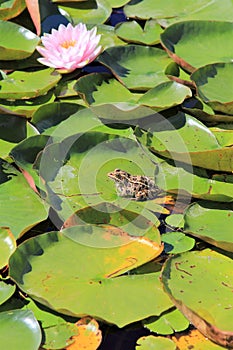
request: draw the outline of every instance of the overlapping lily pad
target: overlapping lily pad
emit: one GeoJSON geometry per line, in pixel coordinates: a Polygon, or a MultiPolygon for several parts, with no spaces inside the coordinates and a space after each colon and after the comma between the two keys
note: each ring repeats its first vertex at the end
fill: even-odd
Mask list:
{"type": "Polygon", "coordinates": [[[0,342],[2,348],[15,349],[33,350],[37,350],[40,345],[42,338],[40,327],[32,312],[28,310],[11,310],[13,311],[1,312],[0,315],[0,342]]]}
{"type": "Polygon", "coordinates": [[[26,6],[24,1],[22,0],[6,0],[8,1],[4,1],[4,3],[0,4],[0,20],[5,20],[5,21],[18,15],[24,10],[26,6]]]}
{"type": "Polygon", "coordinates": [[[155,348],[159,350],[165,350],[163,349],[170,350],[175,350],[176,348],[175,342],[174,344],[173,341],[167,338],[160,337],[156,337],[151,335],[150,336],[146,336],[142,337],[137,340],[136,350],[149,350],[155,348]]]}
{"type": "Polygon", "coordinates": [[[160,34],[161,34],[163,30],[155,20],[148,20],[145,24],[144,28],[143,28],[135,21],[128,22],[124,22],[117,26],[115,30],[116,34],[122,39],[128,42],[135,43],[137,43],[149,45],[154,45],[159,43],[160,41],[160,34]]]}
{"type": "Polygon", "coordinates": [[[0,176],[1,183],[0,186],[1,190],[0,199],[0,226],[4,226],[9,227],[15,238],[17,238],[37,223],[47,218],[48,213],[48,209],[46,205],[32,190],[29,186],[23,175],[11,165],[5,161],[1,161],[0,176]],[[14,211],[14,215],[12,215],[12,207],[14,211]]]}
{"type": "Polygon", "coordinates": [[[14,293],[16,288],[15,285],[8,284],[3,281],[0,281],[0,305],[2,304],[11,297],[14,293]]]}
{"type": "Polygon", "coordinates": [[[103,52],[98,59],[101,63],[108,67],[112,72],[127,88],[137,90],[147,90],[162,82],[168,80],[165,74],[165,70],[171,61],[167,54],[162,50],[157,48],[137,45],[129,45],[123,46],[112,47],[103,52]]]}
{"type": "Polygon", "coordinates": [[[111,10],[112,10],[111,6],[107,0],[93,0],[89,1],[85,1],[81,2],[79,1],[74,4],[68,5],[70,4],[63,4],[59,6],[63,11],[67,12],[72,19],[75,24],[82,22],[88,24],[101,24],[105,22],[111,14],[111,10]]]}
{"type": "Polygon", "coordinates": [[[165,264],[162,275],[162,281],[165,289],[175,304],[190,321],[196,327],[207,337],[220,345],[227,347],[232,347],[232,340],[233,330],[231,320],[233,317],[233,312],[231,304],[231,300],[232,288],[231,284],[232,278],[232,259],[228,256],[210,249],[206,249],[202,251],[196,251],[184,253],[170,258],[165,264]]]}
{"type": "Polygon", "coordinates": [[[210,129],[200,122],[195,118],[180,112],[166,119],[162,117],[158,118],[156,124],[154,123],[146,126],[150,129],[150,134],[143,135],[139,134],[139,139],[143,141],[146,135],[146,145],[155,153],[173,160],[182,162],[209,169],[224,171],[233,171],[233,165],[231,161],[233,152],[233,147],[221,147],[213,133],[211,133],[210,129]]]}
{"type": "MultiPolygon", "coordinates": [[[[62,313],[75,316],[88,315],[94,315],[109,322],[114,323],[121,327],[124,325],[152,315],[157,315],[171,307],[171,302],[163,291],[158,278],[159,273],[153,273],[146,275],[118,276],[123,272],[152,258],[160,252],[156,243],[146,241],[140,238],[125,245],[111,248],[95,248],[78,243],[78,229],[74,227],[62,233],[53,232],[33,238],[20,245],[10,260],[10,274],[20,287],[38,301],[62,313]],[[148,252],[142,256],[140,246],[148,252]],[[64,265],[64,260],[70,263],[64,265]],[[137,309],[131,306],[137,304],[137,309]],[[88,260],[88,264],[84,263],[88,260]]],[[[108,235],[103,235],[103,242],[108,240],[108,235]]]]}
{"type": "Polygon", "coordinates": [[[20,99],[25,99],[34,98],[43,95],[55,86],[61,78],[61,75],[54,71],[54,69],[46,69],[41,71],[31,72],[30,73],[26,72],[16,71],[9,75],[4,80],[0,81],[0,99],[11,99],[15,100],[20,99]]]}
{"type": "Polygon", "coordinates": [[[173,59],[176,62],[189,71],[192,72],[196,69],[207,64],[219,62],[231,62],[233,55],[233,48],[231,44],[233,26],[233,22],[209,21],[194,21],[180,22],[173,24],[166,28],[164,32],[161,35],[161,40],[162,44],[173,59]]]}
{"type": "Polygon", "coordinates": [[[181,84],[171,81],[168,82],[164,82],[151,89],[144,94],[138,101],[138,103],[151,107],[158,111],[166,109],[177,105],[183,102],[187,98],[192,96],[191,89],[181,84]]]}
{"type": "Polygon", "coordinates": [[[0,41],[0,60],[17,60],[24,59],[30,56],[34,51],[36,47],[40,40],[34,33],[23,27],[14,23],[0,20],[0,30],[1,34],[0,41]]]}
{"type": "MultiPolygon", "coordinates": [[[[185,221],[184,230],[190,234],[194,236],[198,237],[216,246],[231,252],[233,252],[232,223],[233,225],[233,207],[230,203],[229,205],[217,203],[205,202],[197,202],[190,205],[187,209],[184,217],[185,221]],[[198,216],[198,220],[196,219],[198,216]]],[[[233,192],[231,194],[233,197],[233,192]]]]}
{"type": "Polygon", "coordinates": [[[1,227],[0,230],[0,268],[2,268],[6,265],[8,264],[8,260],[11,254],[13,253],[16,248],[16,241],[13,235],[9,229],[10,228],[5,227],[1,227]]]}
{"type": "Polygon", "coordinates": [[[210,106],[214,110],[224,113],[228,114],[233,115],[233,102],[232,91],[231,87],[232,83],[231,78],[233,74],[233,63],[217,63],[215,64],[207,65],[198,69],[191,75],[191,79],[196,83],[198,93],[202,100],[210,106]],[[219,88],[221,85],[221,89],[219,88]]]}
{"type": "Polygon", "coordinates": [[[212,1],[206,0],[200,0],[196,2],[188,2],[185,0],[174,1],[172,0],[157,0],[156,2],[153,0],[133,1],[133,0],[126,5],[124,9],[127,16],[130,17],[143,19],[156,18],[163,26],[167,26],[168,24],[184,20],[197,20],[201,19],[206,20],[218,20],[231,21],[233,14],[233,9],[232,2],[227,0],[216,0],[212,1]]]}

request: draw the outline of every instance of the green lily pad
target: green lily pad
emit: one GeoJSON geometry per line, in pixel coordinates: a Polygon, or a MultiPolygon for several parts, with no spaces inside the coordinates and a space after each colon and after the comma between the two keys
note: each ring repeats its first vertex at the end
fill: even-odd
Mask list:
{"type": "Polygon", "coordinates": [[[146,92],[143,96],[139,98],[138,103],[151,107],[156,110],[159,111],[178,105],[182,103],[184,99],[188,98],[192,96],[191,90],[187,87],[181,84],[177,83],[173,81],[167,81],[169,82],[164,82],[160,84],[146,92]]]}
{"type": "Polygon", "coordinates": [[[191,79],[196,83],[197,89],[198,94],[202,100],[206,103],[214,110],[224,113],[233,115],[233,98],[231,88],[228,86],[232,85],[233,63],[217,63],[202,67],[198,69],[191,75],[191,79]],[[219,88],[221,85],[221,89],[219,88]]]}
{"type": "Polygon", "coordinates": [[[168,79],[165,74],[166,68],[171,61],[167,54],[162,50],[157,48],[137,45],[128,45],[126,46],[122,46],[112,47],[103,52],[98,58],[97,60],[109,68],[119,81],[123,83],[127,88],[137,90],[147,90],[168,79]]]}
{"type": "Polygon", "coordinates": [[[16,241],[13,235],[9,229],[5,227],[1,227],[0,230],[0,269],[7,265],[8,264],[8,260],[11,254],[15,251],[16,247],[16,241]]]}
{"type": "Polygon", "coordinates": [[[15,238],[17,238],[33,226],[47,218],[48,210],[46,205],[30,187],[22,174],[14,167],[1,159],[0,166],[0,226],[9,227],[15,238]]]}
{"type": "Polygon", "coordinates": [[[144,29],[135,21],[127,22],[120,23],[120,24],[116,26],[115,31],[118,37],[128,42],[130,42],[149,45],[154,45],[159,43],[160,41],[160,35],[163,31],[159,24],[154,20],[150,20],[146,21],[144,29]]]}
{"type": "Polygon", "coordinates": [[[122,121],[126,123],[130,121],[133,125],[137,124],[137,120],[140,119],[148,117],[154,114],[154,110],[148,107],[134,103],[126,102],[121,102],[112,104],[106,103],[99,106],[91,106],[91,111],[98,117],[102,119],[106,119],[109,121],[122,122],[122,121]]]}
{"type": "Polygon", "coordinates": [[[204,168],[223,171],[233,171],[233,164],[231,160],[233,155],[233,147],[221,147],[218,142],[214,134],[202,123],[195,118],[181,112],[178,113],[167,118],[162,117],[161,115],[157,116],[156,123],[153,121],[149,124],[147,124],[147,129],[150,128],[150,132],[144,133],[141,131],[136,134],[139,140],[151,149],[156,154],[176,161],[190,164],[204,168]]]}
{"type": "Polygon", "coordinates": [[[107,0],[88,0],[90,1],[76,2],[74,4],[70,2],[71,6],[67,5],[59,5],[59,8],[63,10],[68,13],[75,25],[81,22],[87,24],[101,24],[107,21],[111,14],[112,9],[111,6],[107,0]]]}
{"type": "MultiPolygon", "coordinates": [[[[173,163],[164,161],[159,164],[159,169],[158,173],[156,177],[156,182],[158,186],[164,189],[169,192],[176,193],[182,197],[182,195],[187,197],[186,203],[189,204],[190,197],[209,200],[213,201],[226,202],[233,202],[233,186],[232,182],[225,177],[221,178],[213,177],[215,178],[210,178],[208,173],[204,169],[200,169],[192,166],[186,165],[179,163],[173,163]]],[[[167,219],[168,220],[172,219],[170,215],[167,219]]]]}
{"type": "Polygon", "coordinates": [[[40,38],[32,32],[25,28],[17,24],[8,21],[4,21],[0,20],[0,30],[1,34],[0,41],[0,60],[17,60],[24,59],[30,56],[34,51],[40,40],[40,38]]]}
{"type": "Polygon", "coordinates": [[[124,5],[129,1],[127,0],[107,0],[109,4],[110,4],[112,8],[116,8],[121,7],[124,5]]]}
{"type": "MultiPolygon", "coordinates": [[[[229,205],[211,202],[197,202],[190,205],[186,210],[184,220],[185,220],[184,231],[190,234],[216,246],[228,251],[233,252],[232,224],[233,222],[233,207],[230,203],[229,205]]],[[[232,194],[233,197],[233,191],[232,194]]]]}
{"type": "Polygon", "coordinates": [[[11,297],[14,293],[16,289],[16,287],[15,285],[7,284],[3,281],[0,281],[0,305],[2,304],[11,297]]]}
{"type": "Polygon", "coordinates": [[[183,331],[189,327],[190,323],[178,309],[173,309],[167,311],[160,316],[156,318],[152,317],[144,321],[143,322],[144,327],[148,328],[151,332],[154,332],[161,335],[165,335],[172,334],[175,332],[179,332],[183,331]]]}
{"type": "Polygon", "coordinates": [[[38,155],[43,149],[46,145],[49,140],[49,137],[44,135],[36,135],[26,139],[20,143],[19,143],[11,150],[10,155],[14,160],[14,161],[20,169],[24,170],[25,174],[30,175],[33,180],[35,185],[40,189],[42,184],[39,178],[39,174],[37,173],[33,167],[35,161],[38,155]]]}
{"type": "Polygon", "coordinates": [[[101,35],[100,44],[104,50],[105,49],[106,49],[113,46],[126,45],[126,43],[117,36],[114,30],[114,27],[107,25],[103,24],[99,24],[98,26],[97,24],[97,34],[99,34],[101,35]]]}
{"type": "Polygon", "coordinates": [[[45,95],[41,95],[37,97],[24,100],[24,99],[11,100],[5,99],[0,99],[0,103],[2,107],[2,108],[6,109],[10,111],[14,114],[19,114],[27,118],[31,118],[33,114],[41,106],[46,104],[51,103],[55,100],[55,96],[53,92],[53,89],[50,89],[45,95]]]}
{"type": "MultiPolygon", "coordinates": [[[[127,324],[152,315],[157,315],[171,307],[172,303],[162,289],[159,279],[159,273],[152,273],[145,275],[130,275],[118,276],[124,271],[133,267],[135,263],[140,265],[142,252],[140,247],[148,252],[144,257],[144,261],[154,254],[153,241],[150,245],[144,241],[137,240],[122,246],[106,248],[96,248],[78,243],[77,226],[61,233],[52,232],[35,237],[26,241],[20,245],[10,259],[10,275],[24,291],[41,303],[59,312],[74,316],[92,315],[108,322],[113,323],[121,327],[127,324]]],[[[103,242],[111,238],[111,230],[107,236],[103,230],[103,242]]]]}
{"type": "MultiPolygon", "coordinates": [[[[78,329],[75,323],[66,322],[64,318],[62,317],[63,315],[51,313],[51,310],[35,302],[31,299],[26,299],[27,304],[22,308],[25,310],[31,310],[40,324],[43,331],[44,336],[42,342],[43,348],[51,350],[55,350],[64,348],[71,344],[73,341],[71,337],[78,334],[78,329]]],[[[77,320],[75,318],[74,322],[77,320]]]]}
{"type": "Polygon", "coordinates": [[[157,337],[150,335],[151,336],[146,336],[142,337],[137,340],[136,350],[154,350],[152,349],[161,350],[165,350],[163,349],[170,350],[176,350],[176,346],[174,342],[171,340],[170,339],[159,336],[157,337]]]}
{"type": "Polygon", "coordinates": [[[12,100],[34,98],[45,94],[56,85],[61,78],[61,75],[57,73],[54,69],[45,69],[40,71],[30,72],[26,72],[16,71],[8,75],[6,79],[0,81],[0,98],[5,99],[14,99],[12,100]]]}
{"type": "MultiPolygon", "coordinates": [[[[98,225],[96,224],[105,225],[111,225],[119,228],[131,236],[139,237],[146,236],[151,238],[158,243],[159,247],[161,244],[160,235],[157,227],[159,224],[157,217],[148,210],[144,209],[133,202],[126,203],[124,202],[117,201],[113,204],[104,202],[97,205],[82,208],[64,222],[63,227],[71,227],[78,225],[91,224],[98,225]],[[123,203],[128,206],[123,208],[119,205],[123,203]]],[[[81,233],[78,241],[84,244],[90,244],[90,238],[87,236],[82,237],[81,233]]],[[[95,246],[99,244],[97,235],[97,241],[94,241],[95,246]]],[[[112,239],[114,246],[118,242],[112,239]]],[[[107,241],[108,245],[113,244],[107,241]]],[[[101,236],[101,232],[97,234],[101,236]]],[[[92,236],[94,237],[94,232],[92,236]]]]}
{"type": "Polygon", "coordinates": [[[15,349],[34,350],[38,350],[41,342],[42,338],[40,327],[32,312],[33,311],[17,310],[11,310],[13,311],[1,312],[0,315],[0,342],[2,349],[15,349]]]}
{"type": "Polygon", "coordinates": [[[215,20],[232,21],[233,9],[232,2],[227,0],[216,0],[212,1],[206,0],[200,0],[196,2],[183,0],[176,1],[170,0],[156,0],[156,2],[153,0],[147,0],[139,1],[131,0],[124,8],[127,17],[130,17],[144,19],[155,18],[165,27],[169,24],[175,22],[183,20],[193,20],[191,19],[200,20],[200,19],[207,20],[215,20]]]}
{"type": "Polygon", "coordinates": [[[191,238],[180,232],[166,232],[168,233],[162,235],[162,240],[165,244],[164,251],[168,254],[177,254],[185,252],[190,250],[194,247],[195,243],[195,239],[191,238]]]}
{"type": "Polygon", "coordinates": [[[80,78],[75,85],[74,89],[82,96],[86,103],[93,105],[98,105],[107,103],[128,102],[134,102],[134,95],[124,86],[120,82],[113,78],[110,78],[109,75],[106,75],[95,73],[80,78]]]}
{"type": "Polygon", "coordinates": [[[233,330],[231,321],[233,317],[232,300],[232,288],[231,284],[232,278],[232,258],[210,249],[204,249],[206,250],[189,252],[177,255],[168,259],[164,266],[162,276],[162,282],[166,291],[177,307],[198,330],[210,339],[220,345],[231,348],[233,344],[232,339],[233,330]]]}
{"type": "Polygon", "coordinates": [[[188,71],[193,72],[195,69],[208,64],[219,62],[231,62],[233,55],[233,48],[231,44],[232,38],[233,24],[232,22],[210,21],[203,21],[191,21],[175,23],[166,28],[164,32],[161,35],[161,40],[162,44],[173,59],[176,62],[188,71]]]}
{"type": "Polygon", "coordinates": [[[73,114],[77,112],[79,110],[84,108],[76,104],[70,103],[56,102],[48,104],[44,105],[43,105],[37,109],[37,110],[33,115],[32,122],[36,127],[39,131],[41,133],[48,129],[49,129],[51,133],[53,129],[60,123],[65,120],[73,114]]]}

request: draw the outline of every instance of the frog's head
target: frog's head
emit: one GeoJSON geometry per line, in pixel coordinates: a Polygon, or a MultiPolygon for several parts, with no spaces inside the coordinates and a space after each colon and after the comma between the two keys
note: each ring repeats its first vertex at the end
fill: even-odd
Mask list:
{"type": "Polygon", "coordinates": [[[130,174],[118,168],[116,169],[112,172],[110,172],[108,173],[108,177],[118,183],[126,182],[124,181],[130,177],[130,174]]]}

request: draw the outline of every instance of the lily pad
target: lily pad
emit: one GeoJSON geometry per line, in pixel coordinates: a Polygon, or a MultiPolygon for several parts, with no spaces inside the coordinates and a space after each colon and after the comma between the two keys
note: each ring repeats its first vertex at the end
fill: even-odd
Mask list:
{"type": "Polygon", "coordinates": [[[171,61],[167,54],[163,50],[153,47],[134,45],[128,45],[126,46],[122,46],[112,47],[103,52],[98,58],[97,60],[109,68],[119,81],[123,83],[127,88],[137,90],[147,90],[168,79],[165,74],[165,69],[171,62],[171,61]]]}
{"type": "Polygon", "coordinates": [[[126,43],[117,36],[115,32],[113,27],[109,25],[104,24],[100,24],[98,25],[97,26],[97,34],[99,34],[101,35],[100,44],[104,50],[105,49],[106,49],[113,46],[123,45],[125,44],[126,46],[126,43]]]}
{"type": "Polygon", "coordinates": [[[2,304],[11,297],[14,293],[16,289],[16,286],[14,285],[8,284],[3,281],[0,281],[0,305],[2,304]]]}
{"type": "Polygon", "coordinates": [[[148,0],[138,1],[132,0],[123,8],[128,18],[129,17],[144,19],[156,18],[165,28],[168,24],[184,20],[193,20],[191,19],[200,20],[200,19],[207,20],[215,20],[232,21],[233,9],[232,2],[228,0],[215,0],[211,1],[207,0],[200,0],[196,2],[183,0],[176,1],[170,0],[156,0],[156,2],[153,0],[148,0]]]}
{"type": "Polygon", "coordinates": [[[158,350],[165,350],[163,349],[170,350],[176,350],[176,346],[174,342],[171,340],[167,338],[161,337],[157,337],[150,335],[151,336],[146,336],[142,337],[137,340],[136,350],[151,350],[156,348],[158,350]]]}
{"type": "Polygon", "coordinates": [[[209,249],[204,249],[206,250],[189,252],[177,255],[167,260],[164,266],[162,276],[162,282],[166,291],[175,304],[193,325],[203,334],[221,346],[232,347],[232,340],[233,330],[231,321],[233,317],[233,312],[231,303],[232,297],[232,290],[231,286],[232,276],[232,259],[226,255],[220,253],[209,249]]]}
{"type": "MultiPolygon", "coordinates": [[[[172,303],[162,289],[159,279],[159,273],[152,273],[145,275],[130,275],[118,276],[123,272],[133,268],[134,264],[138,265],[147,259],[153,259],[153,256],[158,254],[159,250],[154,249],[154,243],[137,238],[128,244],[121,246],[106,248],[96,248],[78,243],[77,226],[61,232],[52,232],[35,237],[26,241],[20,245],[10,259],[10,275],[17,283],[22,290],[41,303],[59,312],[72,316],[91,315],[121,327],[127,324],[152,315],[157,315],[171,307],[172,303]],[[139,246],[148,253],[143,255],[139,246]],[[70,263],[64,264],[64,260],[70,263]]],[[[103,234],[103,242],[112,237],[109,231],[110,237],[103,234]]]]}
{"type": "Polygon", "coordinates": [[[227,348],[220,346],[215,343],[214,343],[207,338],[196,329],[192,329],[187,333],[189,334],[181,334],[177,336],[173,336],[172,339],[177,346],[179,350],[184,350],[188,348],[190,348],[194,350],[222,350],[227,348]]]}
{"type": "Polygon", "coordinates": [[[8,260],[11,254],[15,251],[16,247],[16,241],[11,231],[6,227],[1,227],[0,230],[0,269],[4,267],[4,266],[8,264],[8,260]]]}
{"type": "Polygon", "coordinates": [[[0,315],[0,344],[3,349],[15,349],[34,350],[38,350],[39,346],[41,342],[42,338],[40,327],[32,312],[28,310],[11,310],[13,311],[1,312],[0,315]]]}
{"type": "Polygon", "coordinates": [[[127,0],[107,0],[108,2],[111,6],[111,7],[116,8],[120,7],[124,5],[129,1],[127,0]]]}
{"type": "Polygon", "coordinates": [[[193,238],[189,237],[184,234],[180,232],[166,232],[168,233],[162,235],[162,240],[165,244],[165,245],[164,249],[167,254],[178,254],[190,250],[194,247],[195,243],[195,241],[193,238]]]}
{"type": "Polygon", "coordinates": [[[193,72],[195,69],[208,64],[219,62],[231,62],[233,55],[233,48],[231,44],[232,38],[233,24],[232,22],[210,21],[201,21],[195,21],[179,22],[168,26],[161,35],[161,42],[173,60],[179,64],[188,71],[193,72]]]}
{"type": "Polygon", "coordinates": [[[214,110],[224,113],[233,115],[233,99],[232,92],[230,87],[232,83],[233,67],[233,63],[217,63],[215,64],[207,65],[196,70],[191,76],[191,78],[195,83],[197,87],[197,91],[200,98],[206,103],[214,110]],[[219,88],[221,85],[221,89],[219,88]]]}
{"type": "Polygon", "coordinates": [[[30,228],[39,222],[44,220],[47,218],[48,212],[47,206],[29,186],[23,175],[11,165],[1,159],[0,166],[0,178],[1,182],[0,186],[1,190],[0,197],[0,226],[9,227],[15,238],[17,238],[30,228]]]}
{"type": "Polygon", "coordinates": [[[161,335],[165,335],[172,334],[175,332],[179,332],[183,331],[189,327],[190,323],[178,309],[171,309],[164,313],[160,316],[156,318],[152,317],[144,321],[143,322],[144,327],[148,328],[151,332],[154,332],[161,335]]]}
{"type": "Polygon", "coordinates": [[[155,87],[146,92],[138,101],[138,103],[151,107],[157,111],[160,111],[180,104],[187,98],[192,96],[191,90],[187,87],[181,84],[171,81],[161,83],[155,87]]]}
{"type": "Polygon", "coordinates": [[[115,31],[118,37],[128,42],[130,42],[149,45],[154,45],[159,43],[160,41],[160,35],[163,31],[163,30],[157,22],[158,21],[152,20],[148,20],[145,24],[144,29],[140,26],[138,22],[134,21],[128,22],[124,22],[116,26],[115,31]]]}
{"type": "Polygon", "coordinates": [[[8,21],[4,21],[0,20],[0,30],[1,34],[0,41],[0,60],[17,60],[24,59],[30,56],[34,51],[40,40],[40,38],[32,32],[25,28],[17,24],[8,21]]]}
{"type": "Polygon", "coordinates": [[[176,161],[190,164],[204,168],[225,171],[233,171],[233,165],[231,160],[233,155],[233,147],[221,147],[216,138],[209,128],[195,118],[181,112],[179,112],[165,119],[162,115],[157,115],[156,124],[153,119],[150,124],[147,124],[147,129],[150,128],[150,133],[138,132],[137,136],[141,142],[147,146],[156,154],[176,161]]]}
{"type": "MultiPolygon", "coordinates": [[[[225,177],[221,178],[216,177],[210,178],[208,172],[204,169],[200,169],[191,165],[185,165],[181,163],[175,163],[164,161],[159,164],[159,169],[158,173],[156,177],[156,182],[158,186],[166,190],[166,191],[179,194],[181,196],[186,197],[186,203],[189,204],[190,197],[209,200],[213,201],[226,202],[233,202],[233,185],[231,180],[225,177]]],[[[171,220],[171,215],[166,220],[171,220]]]]}
{"type": "Polygon", "coordinates": [[[26,72],[16,71],[8,75],[6,79],[0,81],[0,98],[5,99],[14,99],[12,100],[34,98],[45,94],[56,85],[61,78],[61,75],[57,73],[54,69],[44,69],[44,70],[32,72],[26,72]]]}
{"type": "Polygon", "coordinates": [[[124,86],[120,82],[114,78],[112,78],[108,75],[99,74],[95,73],[80,78],[75,85],[74,89],[82,96],[86,103],[93,105],[98,105],[107,103],[128,102],[134,102],[134,95],[124,86]]]}
{"type": "MultiPolygon", "coordinates": [[[[230,203],[229,205],[211,202],[195,202],[188,207],[185,213],[184,221],[185,219],[184,231],[190,234],[216,246],[228,251],[233,252],[232,223],[233,225],[233,207],[230,203]]],[[[232,194],[233,197],[233,191],[232,194]]]]}
{"type": "Polygon", "coordinates": [[[74,3],[74,5],[71,1],[70,4],[64,5],[65,4],[59,5],[59,8],[68,13],[74,23],[77,24],[81,22],[87,24],[101,24],[107,21],[111,14],[112,9],[111,6],[107,0],[90,0],[88,1],[84,1],[80,2],[80,1],[74,3]]]}
{"type": "Polygon", "coordinates": [[[0,20],[7,20],[13,18],[17,16],[26,8],[25,1],[21,0],[7,0],[3,2],[5,3],[0,4],[0,20]]]}

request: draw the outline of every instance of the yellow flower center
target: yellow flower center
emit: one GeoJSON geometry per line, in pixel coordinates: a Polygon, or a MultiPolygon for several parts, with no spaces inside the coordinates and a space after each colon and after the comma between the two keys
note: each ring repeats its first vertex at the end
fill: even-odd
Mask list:
{"type": "Polygon", "coordinates": [[[75,46],[76,42],[75,40],[69,40],[71,41],[66,41],[61,44],[62,47],[66,49],[67,49],[72,46],[73,48],[75,46]]]}

